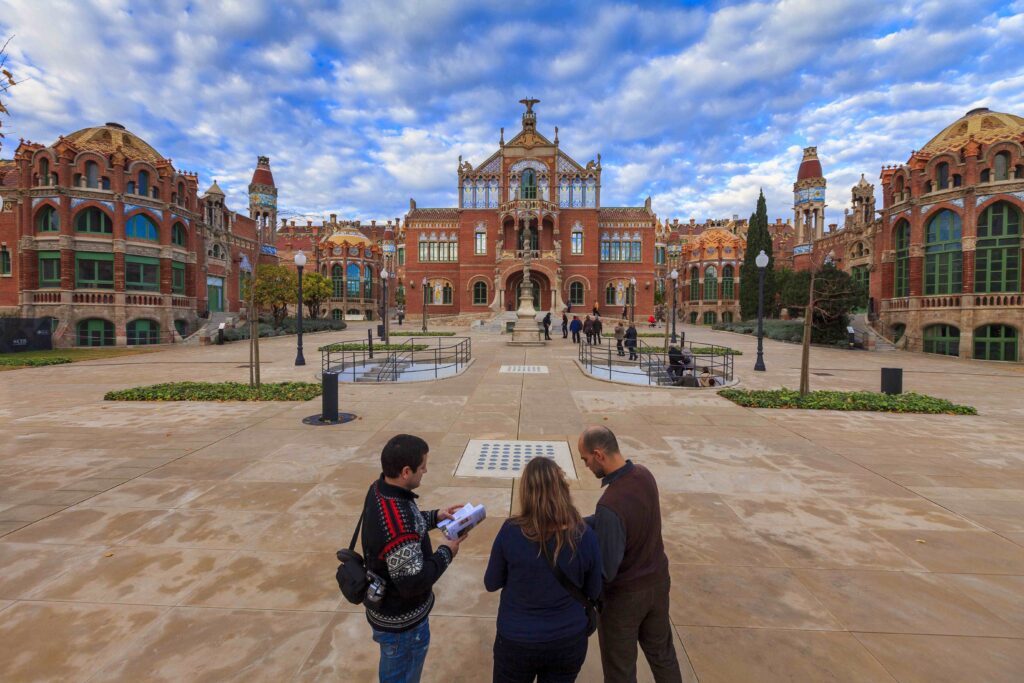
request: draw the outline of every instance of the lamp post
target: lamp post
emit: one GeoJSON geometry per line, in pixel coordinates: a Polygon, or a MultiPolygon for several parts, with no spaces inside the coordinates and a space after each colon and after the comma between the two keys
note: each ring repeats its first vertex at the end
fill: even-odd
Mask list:
{"type": "Polygon", "coordinates": [[[671,322],[671,340],[674,345],[677,341],[676,324],[676,310],[677,282],[679,274],[677,270],[674,267],[670,274],[670,278],[672,279],[672,299],[671,322]]]}
{"type": "Polygon", "coordinates": [[[297,318],[297,353],[295,361],[295,366],[305,366],[305,361],[303,354],[303,343],[302,339],[303,331],[303,320],[302,316],[303,300],[302,288],[303,270],[307,260],[305,254],[300,250],[294,255],[294,262],[297,268],[298,274],[298,295],[297,318]]]}
{"type": "Polygon", "coordinates": [[[428,279],[424,276],[422,280],[423,304],[423,311],[422,332],[426,333],[428,329],[427,326],[427,302],[428,300],[427,295],[428,279]]]}
{"type": "Polygon", "coordinates": [[[763,317],[764,295],[764,286],[765,270],[769,262],[769,258],[762,249],[755,259],[755,263],[758,269],[759,275],[758,310],[757,354],[754,369],[756,371],[766,371],[763,356],[763,317]]]}
{"type": "Polygon", "coordinates": [[[636,287],[637,281],[635,277],[631,277],[630,282],[630,299],[631,303],[630,322],[635,325],[635,309],[636,303],[635,299],[636,293],[636,287]]]}
{"type": "Polygon", "coordinates": [[[389,274],[386,268],[382,268],[380,275],[382,280],[383,314],[384,344],[389,343],[389,326],[388,303],[388,280],[389,274]]]}

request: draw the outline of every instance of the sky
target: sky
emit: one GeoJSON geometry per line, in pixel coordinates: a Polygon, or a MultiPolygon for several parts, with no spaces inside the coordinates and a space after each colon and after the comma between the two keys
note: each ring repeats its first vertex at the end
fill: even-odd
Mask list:
{"type": "Polygon", "coordinates": [[[0,35],[11,36],[9,63],[21,83],[11,90],[0,158],[11,158],[19,138],[51,144],[61,135],[109,121],[121,122],[184,170],[199,172],[201,190],[217,179],[233,209],[247,211],[247,186],[258,155],[270,156],[282,217],[384,219],[404,216],[413,197],[420,207],[457,205],[457,157],[479,164],[497,150],[501,126],[508,140],[520,129],[523,97],[535,97],[538,130],[551,139],[558,125],[561,149],[583,164],[602,154],[602,205],[641,206],[649,195],[660,219],[748,217],[763,187],[770,219],[792,217],[792,187],[804,146],[816,145],[828,182],[827,221],[839,223],[860,175],[875,183],[883,165],[903,162],[937,133],[975,106],[1024,116],[1024,0],[784,0],[776,2],[505,2],[254,0],[136,2],[119,0],[0,0],[0,35]]]}

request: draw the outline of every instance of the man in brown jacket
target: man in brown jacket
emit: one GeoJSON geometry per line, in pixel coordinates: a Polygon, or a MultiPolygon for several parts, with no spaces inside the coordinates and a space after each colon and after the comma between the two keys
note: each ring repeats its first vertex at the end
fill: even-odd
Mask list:
{"type": "Polygon", "coordinates": [[[659,495],[654,476],[645,468],[623,458],[613,432],[602,425],[586,428],[579,438],[578,449],[583,461],[595,476],[601,478],[605,490],[598,502],[595,514],[586,520],[597,532],[602,554],[604,581],[604,603],[598,630],[605,683],[632,683],[636,681],[637,641],[641,646],[657,683],[681,683],[681,673],[675,652],[669,614],[670,575],[662,539],[659,495]]]}

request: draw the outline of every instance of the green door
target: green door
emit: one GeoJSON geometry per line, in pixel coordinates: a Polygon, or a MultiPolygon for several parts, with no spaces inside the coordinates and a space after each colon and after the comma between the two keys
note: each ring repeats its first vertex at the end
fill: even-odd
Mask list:
{"type": "Polygon", "coordinates": [[[210,312],[220,312],[224,311],[223,291],[223,278],[209,276],[207,279],[207,296],[208,308],[210,312]]]}

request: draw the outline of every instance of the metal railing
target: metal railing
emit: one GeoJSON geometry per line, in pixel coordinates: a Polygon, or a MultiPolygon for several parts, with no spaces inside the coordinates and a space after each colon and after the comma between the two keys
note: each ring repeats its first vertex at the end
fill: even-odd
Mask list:
{"type": "Polygon", "coordinates": [[[693,357],[693,364],[676,370],[671,365],[669,357],[661,344],[654,346],[638,339],[636,350],[637,360],[629,360],[629,348],[624,348],[625,356],[619,356],[614,340],[604,336],[602,344],[580,344],[579,359],[588,374],[598,377],[641,384],[656,385],[682,385],[684,377],[692,377],[699,383],[702,378],[713,378],[716,387],[731,382],[734,377],[734,357],[726,347],[694,341],[673,345],[680,349],[688,348],[693,357]]]}
{"type": "Polygon", "coordinates": [[[417,337],[413,336],[399,343],[392,342],[390,346],[399,348],[383,349],[381,340],[353,339],[340,340],[322,347],[321,372],[339,372],[352,377],[349,381],[380,382],[396,382],[402,379],[440,378],[447,375],[446,370],[453,369],[455,375],[470,362],[472,356],[471,339],[467,337],[417,337]],[[359,348],[333,350],[331,346],[348,344],[359,345],[359,348]]]}

